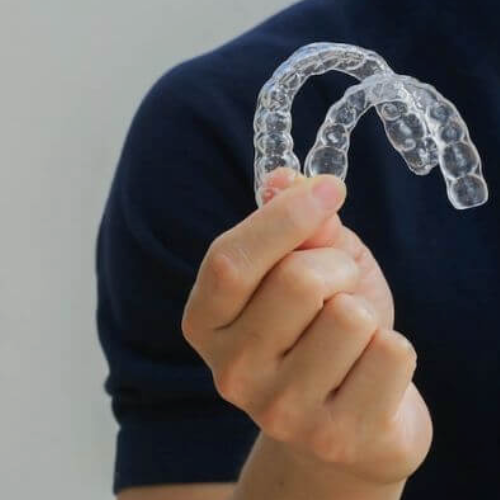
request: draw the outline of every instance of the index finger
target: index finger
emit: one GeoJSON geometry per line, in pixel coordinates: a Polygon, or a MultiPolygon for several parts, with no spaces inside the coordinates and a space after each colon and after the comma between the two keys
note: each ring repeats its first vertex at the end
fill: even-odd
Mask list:
{"type": "Polygon", "coordinates": [[[221,328],[231,323],[239,314],[263,278],[276,263],[313,235],[323,223],[342,206],[346,195],[345,184],[339,179],[331,175],[320,175],[311,179],[306,179],[286,189],[237,225],[217,238],[210,247],[201,265],[199,273],[186,308],[186,313],[193,322],[202,321],[200,327],[212,329],[221,328]]]}

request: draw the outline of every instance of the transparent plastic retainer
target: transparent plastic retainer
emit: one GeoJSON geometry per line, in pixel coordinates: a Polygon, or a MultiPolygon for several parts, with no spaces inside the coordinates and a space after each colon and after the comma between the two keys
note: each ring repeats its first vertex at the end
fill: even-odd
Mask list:
{"type": "Polygon", "coordinates": [[[426,175],[438,164],[445,180],[449,201],[459,210],[483,205],[488,199],[488,188],[483,176],[480,156],[470,138],[468,128],[455,106],[433,87],[414,78],[394,73],[383,58],[376,53],[356,46],[333,43],[315,43],[301,48],[279,67],[260,92],[254,121],[255,169],[255,193],[258,206],[263,204],[263,191],[267,174],[280,167],[288,167],[300,174],[302,166],[293,151],[291,108],[294,98],[309,77],[335,70],[351,75],[362,82],[347,89],[342,98],[329,109],[325,120],[318,132],[316,140],[306,159],[303,172],[308,178],[320,174],[333,174],[345,180],[348,167],[348,154],[351,132],[365,112],[374,106],[382,121],[389,141],[401,155],[411,171],[418,175],[426,175]]]}

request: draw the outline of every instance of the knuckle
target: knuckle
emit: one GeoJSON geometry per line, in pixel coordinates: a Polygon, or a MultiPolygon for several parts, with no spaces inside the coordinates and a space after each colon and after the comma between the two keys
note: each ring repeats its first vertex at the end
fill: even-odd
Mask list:
{"type": "Polygon", "coordinates": [[[195,340],[197,331],[197,328],[194,321],[193,321],[191,312],[185,307],[182,317],[181,322],[181,330],[183,335],[186,340],[191,341],[195,340]]]}
{"type": "Polygon", "coordinates": [[[357,263],[355,259],[346,251],[341,249],[335,248],[328,249],[333,253],[335,257],[339,262],[339,264],[351,270],[355,273],[359,273],[359,268],[357,263]]]}
{"type": "Polygon", "coordinates": [[[324,462],[346,465],[351,465],[355,463],[355,457],[353,440],[349,438],[349,434],[338,429],[333,431],[331,428],[318,428],[313,431],[309,439],[309,446],[310,450],[316,458],[324,462]]]}
{"type": "Polygon", "coordinates": [[[338,283],[343,283],[343,290],[354,290],[360,279],[361,273],[359,265],[350,254],[343,250],[332,248],[328,250],[332,253],[332,258],[335,262],[335,273],[337,276],[338,283]]]}
{"type": "Polygon", "coordinates": [[[205,267],[208,271],[211,282],[211,287],[216,293],[233,294],[238,294],[246,289],[249,273],[246,271],[249,266],[249,258],[244,250],[237,246],[227,243],[225,236],[217,238],[212,244],[206,256],[205,267]]]}
{"type": "Polygon", "coordinates": [[[189,299],[183,311],[180,326],[183,337],[191,347],[192,347],[201,354],[203,349],[208,332],[203,321],[200,321],[200,316],[197,311],[195,306],[193,304],[191,299],[189,299]]]}
{"type": "Polygon", "coordinates": [[[354,335],[363,337],[367,337],[375,334],[379,326],[377,316],[372,307],[367,301],[357,296],[340,293],[325,303],[325,312],[335,321],[341,324],[354,335]]]}
{"type": "Polygon", "coordinates": [[[415,369],[417,362],[417,354],[411,342],[404,336],[398,332],[394,331],[379,331],[375,337],[376,347],[382,351],[387,356],[398,361],[400,363],[407,365],[409,369],[415,369]]]}
{"type": "Polygon", "coordinates": [[[339,235],[338,244],[339,242],[340,246],[350,253],[355,259],[359,252],[360,248],[359,244],[360,240],[355,232],[344,224],[342,224],[341,231],[339,235]]]}
{"type": "Polygon", "coordinates": [[[370,249],[359,240],[359,238],[358,237],[359,243],[356,247],[356,251],[355,253],[354,260],[358,263],[366,262],[371,260],[374,258],[372,253],[370,249]]]}
{"type": "Polygon", "coordinates": [[[324,280],[317,272],[309,268],[304,261],[296,251],[287,256],[277,265],[274,276],[278,283],[279,287],[294,295],[304,298],[310,298],[322,301],[324,293],[324,280]]]}
{"type": "Polygon", "coordinates": [[[214,371],[214,384],[219,394],[227,401],[243,409],[247,406],[248,399],[248,393],[252,384],[248,379],[247,372],[239,366],[237,362],[231,361],[224,366],[214,371]]]}
{"type": "Polygon", "coordinates": [[[352,255],[354,259],[357,263],[363,262],[373,257],[371,250],[366,246],[356,232],[344,226],[346,231],[346,236],[349,241],[348,242],[349,246],[352,250],[352,255]]]}

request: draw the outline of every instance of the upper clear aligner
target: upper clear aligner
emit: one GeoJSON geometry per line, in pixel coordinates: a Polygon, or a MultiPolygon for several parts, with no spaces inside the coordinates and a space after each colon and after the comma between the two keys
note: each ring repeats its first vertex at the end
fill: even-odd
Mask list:
{"type": "Polygon", "coordinates": [[[329,109],[325,120],[318,132],[316,141],[305,161],[304,174],[308,176],[329,173],[345,179],[348,166],[348,150],[352,131],[363,114],[372,107],[376,108],[390,142],[403,158],[413,173],[426,176],[438,163],[446,183],[448,196],[453,206],[459,210],[483,205],[488,199],[488,189],[482,173],[480,156],[470,138],[468,128],[455,106],[433,87],[414,78],[394,73],[383,58],[375,52],[355,46],[335,43],[315,43],[301,48],[279,67],[260,92],[254,121],[255,167],[255,189],[257,204],[262,205],[262,192],[267,174],[279,167],[287,166],[297,172],[301,171],[300,163],[293,150],[291,107],[295,97],[308,78],[334,70],[340,71],[359,79],[361,83],[349,88],[341,99],[329,109]]]}

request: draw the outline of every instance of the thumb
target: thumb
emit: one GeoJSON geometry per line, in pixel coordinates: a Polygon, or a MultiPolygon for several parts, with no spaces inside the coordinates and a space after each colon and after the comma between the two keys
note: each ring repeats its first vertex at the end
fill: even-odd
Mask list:
{"type": "MultiPolygon", "coordinates": [[[[269,202],[283,190],[295,185],[300,182],[304,182],[308,179],[302,174],[286,167],[280,167],[269,173],[262,190],[262,200],[264,204],[269,202]]],[[[335,214],[325,222],[321,228],[310,238],[301,244],[298,248],[303,250],[308,249],[332,246],[339,236],[342,226],[339,216],[335,214]]]]}

